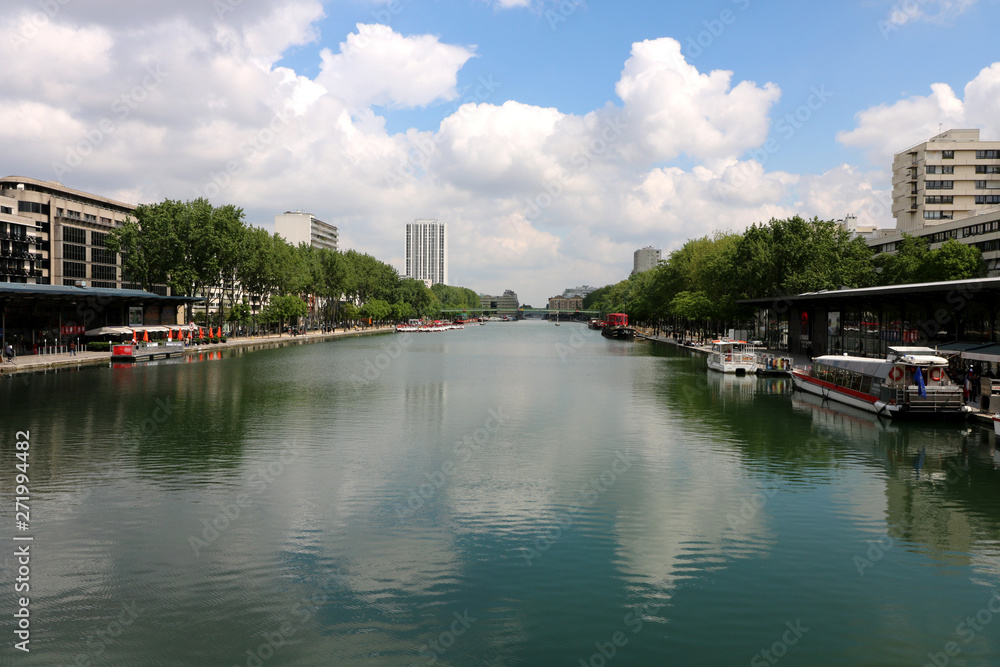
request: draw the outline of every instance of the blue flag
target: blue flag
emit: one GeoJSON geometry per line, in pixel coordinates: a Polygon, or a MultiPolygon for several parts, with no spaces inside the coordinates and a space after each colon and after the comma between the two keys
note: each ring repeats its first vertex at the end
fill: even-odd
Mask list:
{"type": "Polygon", "coordinates": [[[918,389],[919,395],[923,398],[927,398],[926,388],[923,377],[921,371],[918,366],[915,370],[915,378],[918,389]]]}

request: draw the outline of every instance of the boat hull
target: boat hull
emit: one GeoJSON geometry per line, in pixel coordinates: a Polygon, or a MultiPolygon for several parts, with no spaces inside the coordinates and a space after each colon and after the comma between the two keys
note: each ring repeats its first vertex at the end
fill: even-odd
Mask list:
{"type": "Polygon", "coordinates": [[[606,327],[601,330],[601,334],[605,337],[620,340],[633,340],[635,337],[635,332],[633,329],[626,327],[606,327]]]}
{"type": "Polygon", "coordinates": [[[945,420],[966,418],[969,412],[967,408],[927,411],[911,410],[905,405],[887,403],[872,395],[838,386],[820,379],[814,378],[800,371],[793,370],[791,374],[794,388],[799,391],[809,393],[878,415],[898,419],[916,420],[921,419],[945,420]]]}

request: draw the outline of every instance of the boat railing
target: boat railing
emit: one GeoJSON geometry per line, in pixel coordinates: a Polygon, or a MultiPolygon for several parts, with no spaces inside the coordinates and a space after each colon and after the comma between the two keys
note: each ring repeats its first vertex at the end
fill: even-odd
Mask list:
{"type": "Polygon", "coordinates": [[[925,386],[926,397],[920,395],[920,391],[916,385],[910,385],[904,388],[895,389],[890,392],[892,400],[897,404],[906,405],[911,412],[931,412],[960,410],[963,405],[963,397],[959,388],[955,386],[925,386]]]}

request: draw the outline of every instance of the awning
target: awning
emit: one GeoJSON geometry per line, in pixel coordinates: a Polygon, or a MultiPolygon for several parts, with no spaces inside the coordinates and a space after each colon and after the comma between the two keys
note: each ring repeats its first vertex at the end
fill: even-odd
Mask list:
{"type": "Polygon", "coordinates": [[[85,336],[123,335],[131,335],[133,330],[129,327],[117,326],[107,326],[89,330],[85,332],[85,336]]]}
{"type": "Polygon", "coordinates": [[[966,360],[977,361],[1000,362],[1000,345],[992,344],[978,347],[973,350],[967,350],[962,353],[962,358],[966,360]]]}

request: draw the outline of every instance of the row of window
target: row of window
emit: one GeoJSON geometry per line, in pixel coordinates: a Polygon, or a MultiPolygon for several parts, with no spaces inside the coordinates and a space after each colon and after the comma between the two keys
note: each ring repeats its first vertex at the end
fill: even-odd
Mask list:
{"type": "Polygon", "coordinates": [[[954,174],[954,166],[944,166],[926,165],[926,174],[954,174]]]}
{"type": "Polygon", "coordinates": [[[953,204],[954,197],[949,195],[950,196],[929,196],[925,197],[925,204],[953,204]]]}
{"type": "Polygon", "coordinates": [[[1000,150],[976,150],[976,159],[1000,159],[1000,150]]]}
{"type": "Polygon", "coordinates": [[[926,180],[925,183],[925,188],[929,190],[932,189],[953,189],[954,185],[954,180],[926,180]]]}
{"type": "Polygon", "coordinates": [[[35,213],[48,215],[50,210],[48,204],[43,204],[34,202],[20,201],[18,203],[18,211],[21,213],[35,213]]]}
{"type": "Polygon", "coordinates": [[[861,373],[825,365],[826,364],[814,364],[812,376],[839,386],[864,393],[869,393],[871,389],[872,377],[861,373]]]}
{"type": "Polygon", "coordinates": [[[976,174],[1000,174],[1000,165],[976,165],[976,174]]]}
{"type": "MultiPolygon", "coordinates": [[[[87,265],[83,263],[63,260],[63,275],[67,278],[74,278],[78,279],[87,278],[87,265]]],[[[104,280],[115,281],[118,277],[118,271],[116,266],[93,265],[91,268],[91,277],[97,280],[104,280]]]]}
{"type": "Polygon", "coordinates": [[[1000,195],[975,195],[975,204],[1000,204],[1000,195]]]}
{"type": "Polygon", "coordinates": [[[996,181],[976,180],[975,183],[975,189],[1000,189],[1000,181],[996,181]]]}
{"type": "Polygon", "coordinates": [[[953,219],[953,211],[925,210],[922,217],[926,220],[948,220],[953,219]]]}

